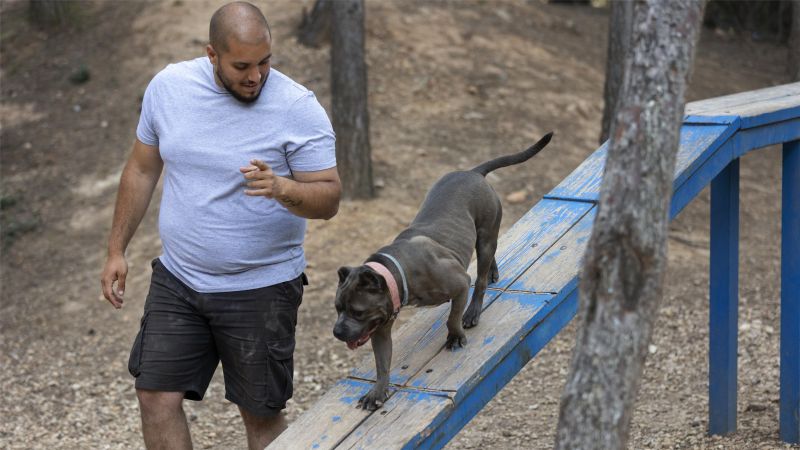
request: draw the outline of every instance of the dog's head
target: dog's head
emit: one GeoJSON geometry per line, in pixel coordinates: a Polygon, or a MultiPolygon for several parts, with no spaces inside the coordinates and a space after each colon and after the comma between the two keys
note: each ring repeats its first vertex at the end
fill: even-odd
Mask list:
{"type": "Polygon", "coordinates": [[[354,349],[365,343],[376,329],[389,321],[394,312],[389,290],[386,281],[381,275],[371,268],[366,266],[358,267],[342,267],[338,270],[339,282],[336,294],[335,305],[338,316],[333,332],[334,336],[338,339],[346,342],[349,348],[354,349]]]}

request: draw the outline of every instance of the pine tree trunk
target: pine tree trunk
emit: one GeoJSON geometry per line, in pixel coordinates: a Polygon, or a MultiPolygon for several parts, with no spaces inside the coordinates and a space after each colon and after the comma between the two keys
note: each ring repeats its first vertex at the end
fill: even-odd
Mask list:
{"type": "Polygon", "coordinates": [[[631,35],[633,26],[633,0],[618,0],[610,3],[606,73],[604,92],[604,108],[601,133],[599,143],[602,144],[608,139],[611,122],[615,112],[617,103],[620,97],[626,67],[627,53],[630,46],[631,35]]]}
{"type": "Polygon", "coordinates": [[[334,0],[316,0],[310,13],[303,7],[301,22],[297,31],[297,38],[299,43],[305,46],[313,48],[318,48],[324,43],[330,41],[331,25],[331,6],[334,0]]]}
{"type": "Polygon", "coordinates": [[[29,15],[32,22],[43,27],[48,27],[56,25],[63,25],[70,21],[72,14],[72,10],[79,4],[76,2],[70,2],[62,0],[30,0],[29,7],[29,15]]]}
{"type": "Polygon", "coordinates": [[[344,198],[373,198],[374,194],[369,136],[369,121],[367,95],[367,71],[365,62],[364,39],[364,0],[336,0],[331,3],[332,22],[331,69],[331,82],[333,127],[337,135],[336,151],[338,168],[342,181],[344,198]]]}
{"type": "Polygon", "coordinates": [[[611,138],[600,195],[599,209],[585,258],[580,286],[579,330],[568,379],[562,397],[556,443],[557,449],[621,449],[626,447],[634,404],[645,358],[663,289],[663,281],[667,262],[666,247],[668,216],[680,129],[685,102],[684,95],[694,56],[694,47],[698,37],[704,4],[695,0],[649,0],[635,2],[633,9],[633,26],[628,68],[618,108],[611,125],[611,138]]]}

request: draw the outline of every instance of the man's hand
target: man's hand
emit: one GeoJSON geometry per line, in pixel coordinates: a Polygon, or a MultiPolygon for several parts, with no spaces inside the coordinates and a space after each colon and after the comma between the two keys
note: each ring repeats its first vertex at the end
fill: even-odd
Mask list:
{"type": "Polygon", "coordinates": [[[104,297],[118,310],[122,307],[125,288],[125,282],[128,270],[128,266],[124,256],[109,256],[107,260],[101,276],[101,284],[104,297]]]}
{"type": "Polygon", "coordinates": [[[310,219],[330,219],[337,213],[341,191],[341,185],[336,167],[315,171],[293,171],[291,178],[276,175],[268,165],[261,160],[252,159],[249,166],[239,168],[246,181],[247,189],[243,192],[249,196],[260,196],[275,200],[293,214],[299,217],[310,219]]]}
{"type": "Polygon", "coordinates": [[[286,180],[285,178],[275,175],[271,168],[261,160],[253,159],[248,167],[241,167],[239,171],[243,173],[249,189],[244,191],[246,195],[253,196],[262,196],[268,198],[281,200],[280,196],[283,194],[282,189],[282,180],[286,180]]]}

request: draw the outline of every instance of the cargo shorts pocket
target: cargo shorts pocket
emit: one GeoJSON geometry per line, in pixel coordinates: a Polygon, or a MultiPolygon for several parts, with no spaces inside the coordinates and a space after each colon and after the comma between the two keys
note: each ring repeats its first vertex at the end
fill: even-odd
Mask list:
{"type": "Polygon", "coordinates": [[[144,334],[146,329],[148,316],[150,314],[146,314],[141,318],[140,329],[134,341],[131,351],[128,364],[128,372],[134,377],[138,377],[141,372],[141,365],[143,349],[142,350],[144,334]]]}
{"type": "Polygon", "coordinates": [[[269,407],[276,408],[284,408],[287,400],[291,398],[293,394],[293,355],[295,347],[295,341],[294,336],[280,340],[267,343],[268,351],[268,356],[267,360],[269,380],[267,382],[268,387],[266,402],[269,407]]]}

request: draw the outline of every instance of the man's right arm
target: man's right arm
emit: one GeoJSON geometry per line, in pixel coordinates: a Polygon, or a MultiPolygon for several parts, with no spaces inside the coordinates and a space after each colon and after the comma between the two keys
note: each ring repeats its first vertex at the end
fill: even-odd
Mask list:
{"type": "Polygon", "coordinates": [[[132,152],[123,170],[118,191],[111,231],[108,244],[108,254],[101,278],[102,289],[104,297],[117,309],[122,307],[127,271],[127,264],[125,260],[124,253],[146,211],[159,178],[163,167],[163,162],[157,147],[146,145],[137,139],[134,144],[132,152]]]}

